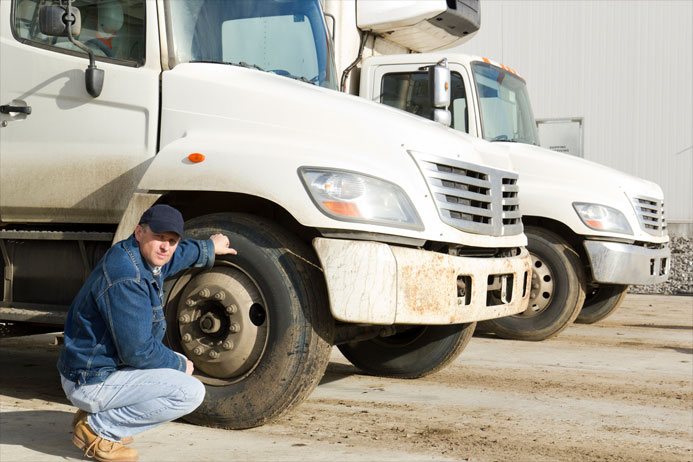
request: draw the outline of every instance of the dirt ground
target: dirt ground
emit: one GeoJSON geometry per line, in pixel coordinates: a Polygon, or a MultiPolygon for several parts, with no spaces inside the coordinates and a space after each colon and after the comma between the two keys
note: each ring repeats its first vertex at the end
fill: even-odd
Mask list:
{"type": "MultiPolygon", "coordinates": [[[[502,340],[490,337],[474,337],[462,355],[445,370],[418,380],[386,379],[362,375],[335,350],[325,377],[307,401],[273,423],[252,430],[230,431],[199,427],[180,422],[170,423],[136,437],[135,445],[142,461],[381,460],[554,461],[693,461],[693,297],[631,294],[614,316],[594,325],[573,325],[555,339],[537,343],[502,340]]],[[[50,344],[51,334],[17,339],[0,339],[0,458],[1,462],[83,460],[70,441],[69,426],[73,410],[62,394],[54,365],[60,348],[50,344]]]]}

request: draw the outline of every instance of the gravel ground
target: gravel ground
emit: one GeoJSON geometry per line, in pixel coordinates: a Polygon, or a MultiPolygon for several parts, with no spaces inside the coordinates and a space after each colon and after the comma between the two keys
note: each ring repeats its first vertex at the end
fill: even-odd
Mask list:
{"type": "Polygon", "coordinates": [[[693,238],[677,236],[673,236],[670,241],[671,251],[671,265],[669,278],[665,283],[653,285],[638,285],[630,287],[629,293],[646,294],[689,295],[693,295],[693,238]]]}

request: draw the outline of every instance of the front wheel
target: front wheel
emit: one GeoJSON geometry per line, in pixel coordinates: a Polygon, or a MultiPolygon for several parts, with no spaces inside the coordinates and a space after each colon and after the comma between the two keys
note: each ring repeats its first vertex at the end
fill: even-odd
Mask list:
{"type": "Polygon", "coordinates": [[[528,239],[527,247],[531,255],[533,265],[529,306],[525,311],[516,315],[481,322],[483,330],[492,332],[503,338],[519,340],[539,341],[547,339],[560,333],[574,321],[582,307],[585,296],[585,274],[577,254],[563,239],[556,234],[540,228],[526,227],[525,232],[528,239]]]}
{"type": "Polygon", "coordinates": [[[468,323],[440,326],[399,326],[396,335],[338,345],[339,350],[356,367],[371,375],[400,378],[418,378],[440,370],[459,356],[471,338],[475,328],[475,323],[468,323]]]}
{"type": "Polygon", "coordinates": [[[599,285],[588,292],[583,306],[575,322],[586,324],[591,324],[606,318],[614,312],[622,303],[627,293],[629,285],[599,285]]]}
{"type": "Polygon", "coordinates": [[[309,263],[317,260],[312,249],[270,221],[245,214],[213,214],[186,222],[187,237],[206,239],[214,233],[224,233],[238,252],[235,256],[218,257],[213,268],[207,271],[188,271],[169,284],[170,288],[166,306],[167,342],[174,350],[184,353],[195,365],[196,375],[206,386],[206,396],[200,407],[184,419],[199,424],[234,429],[249,428],[264,424],[305,399],[319,382],[327,365],[333,340],[334,328],[328,307],[324,280],[318,268],[309,263]]]}

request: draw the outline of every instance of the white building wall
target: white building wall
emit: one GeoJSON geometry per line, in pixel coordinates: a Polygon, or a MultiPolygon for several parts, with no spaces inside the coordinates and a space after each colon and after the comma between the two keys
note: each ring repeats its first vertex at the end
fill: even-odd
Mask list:
{"type": "Polygon", "coordinates": [[[693,233],[693,0],[655,1],[481,0],[482,29],[468,42],[456,48],[463,52],[488,57],[513,68],[527,80],[536,118],[584,117],[584,157],[658,183],[664,190],[670,233],[693,233]]]}

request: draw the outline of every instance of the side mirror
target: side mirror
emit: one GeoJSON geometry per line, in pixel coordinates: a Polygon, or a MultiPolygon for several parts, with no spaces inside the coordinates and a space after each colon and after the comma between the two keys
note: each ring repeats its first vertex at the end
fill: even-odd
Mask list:
{"type": "Polygon", "coordinates": [[[433,117],[434,121],[450,126],[452,121],[452,116],[448,108],[451,102],[451,76],[449,68],[447,66],[447,59],[445,59],[432,66],[428,67],[429,94],[431,99],[431,105],[434,109],[433,117]]]}
{"type": "Polygon", "coordinates": [[[40,7],[39,13],[39,29],[41,33],[48,36],[69,37],[67,24],[72,24],[70,33],[74,37],[78,37],[81,32],[81,16],[78,8],[70,7],[71,17],[67,18],[67,10],[60,6],[54,5],[40,7]]]}
{"type": "Polygon", "coordinates": [[[431,103],[434,108],[446,108],[450,105],[451,99],[451,93],[450,88],[451,76],[450,71],[445,64],[445,66],[439,63],[428,68],[429,76],[430,94],[432,99],[431,103]]]}
{"type": "Polygon", "coordinates": [[[79,9],[72,6],[72,0],[67,0],[67,7],[55,5],[47,5],[40,8],[39,15],[39,29],[44,35],[51,36],[68,37],[71,43],[88,53],[90,62],[85,75],[85,86],[88,93],[93,97],[98,97],[102,91],[104,79],[104,70],[96,68],[93,50],[74,38],[81,33],[81,17],[79,9]]]}
{"type": "Polygon", "coordinates": [[[446,126],[451,126],[452,120],[452,114],[449,110],[445,109],[434,109],[433,116],[433,120],[446,126]]]}

